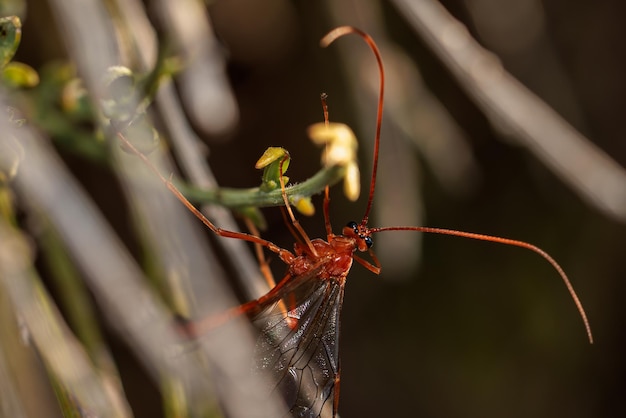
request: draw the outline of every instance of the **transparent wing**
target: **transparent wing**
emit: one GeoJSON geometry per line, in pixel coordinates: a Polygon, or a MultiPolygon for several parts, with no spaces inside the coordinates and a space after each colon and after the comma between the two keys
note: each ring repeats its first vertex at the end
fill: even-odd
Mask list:
{"type": "Polygon", "coordinates": [[[345,277],[322,279],[313,274],[306,277],[293,277],[283,288],[281,294],[288,310],[286,314],[277,301],[270,303],[260,312],[252,317],[255,324],[261,331],[256,348],[256,370],[271,375],[276,383],[275,389],[281,393],[294,417],[334,417],[333,405],[340,369],[339,364],[338,345],[340,314],[344,291],[345,277]]]}

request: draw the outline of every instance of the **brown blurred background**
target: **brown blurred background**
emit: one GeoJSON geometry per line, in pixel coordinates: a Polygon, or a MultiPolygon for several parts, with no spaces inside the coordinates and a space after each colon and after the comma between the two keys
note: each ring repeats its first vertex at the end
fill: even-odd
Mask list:
{"type": "MultiPolygon", "coordinates": [[[[205,4],[227,68],[227,89],[232,89],[238,112],[232,124],[212,134],[192,120],[209,149],[208,163],[222,186],[253,187],[260,181],[253,164],[267,146],[284,146],[294,158],[288,174],[293,181],[304,180],[319,168],[319,152],[306,137],[306,126],[322,120],[319,93],[329,94],[330,119],[351,125],[361,142],[362,184],[367,189],[376,100],[376,63],[359,39],[343,39],[324,51],[317,42],[333,26],[350,23],[367,31],[380,43],[387,70],[388,95],[383,131],[380,176],[371,226],[428,225],[527,240],[551,253],[568,274],[587,311],[596,341],[589,346],[579,315],[554,269],[530,251],[450,237],[389,232],[374,237],[374,248],[384,266],[379,278],[356,265],[348,279],[341,326],[342,369],[340,411],[341,417],[625,417],[626,364],[622,358],[625,346],[624,219],[598,210],[534,154],[514,132],[486,116],[415,29],[397,2],[237,0],[205,4]]],[[[441,3],[484,47],[498,55],[503,67],[622,167],[626,160],[624,112],[626,106],[625,5],[622,1],[448,0],[441,3]]],[[[30,1],[23,28],[23,42],[16,58],[37,68],[66,54],[45,1],[30,1]]],[[[129,400],[138,418],[160,415],[158,394],[124,350],[113,349],[129,400]]],[[[109,194],[110,178],[77,157],[64,155],[73,170],[113,222],[123,217],[119,196],[109,194]]],[[[362,218],[366,192],[356,204],[345,200],[338,185],[332,189],[331,217],[336,233],[348,221],[362,218]]],[[[289,249],[292,241],[276,208],[263,210],[270,224],[263,236],[289,249]]],[[[312,237],[324,235],[320,196],[314,202],[319,211],[312,219],[300,219],[312,237]]],[[[152,10],[154,1],[145,5],[158,30],[166,32],[152,10]]],[[[565,152],[558,164],[571,164],[565,152]]],[[[272,265],[279,275],[282,268],[275,259],[272,265]]]]}

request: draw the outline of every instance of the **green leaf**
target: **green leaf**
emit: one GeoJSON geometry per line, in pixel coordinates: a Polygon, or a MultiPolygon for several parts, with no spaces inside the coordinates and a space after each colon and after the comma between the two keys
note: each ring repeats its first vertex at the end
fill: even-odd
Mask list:
{"type": "MultiPolygon", "coordinates": [[[[260,187],[261,191],[268,192],[280,188],[280,176],[286,172],[289,165],[290,160],[288,151],[280,147],[269,147],[259,159],[255,166],[258,169],[264,168],[261,187],[260,187]]],[[[284,185],[288,183],[288,177],[283,176],[284,185]]]]}
{"type": "Polygon", "coordinates": [[[8,17],[0,18],[0,68],[2,68],[8,64],[15,54],[21,39],[21,20],[16,16],[10,16],[8,17]]]}

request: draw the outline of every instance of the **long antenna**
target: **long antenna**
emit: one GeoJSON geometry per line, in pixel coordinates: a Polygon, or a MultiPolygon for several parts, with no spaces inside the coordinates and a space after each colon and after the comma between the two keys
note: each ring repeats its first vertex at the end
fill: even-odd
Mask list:
{"type": "Polygon", "coordinates": [[[516,246],[530,250],[538,254],[550,263],[554,269],[558,272],[571,296],[582,319],[585,327],[589,342],[593,345],[593,338],[591,328],[585,311],[568,277],[560,265],[546,252],[540,248],[532,244],[522,241],[499,237],[455,230],[427,227],[381,227],[368,229],[370,234],[386,231],[413,231],[445,235],[449,235],[484,241],[492,242],[512,246],[516,246]]]}
{"type": "Polygon", "coordinates": [[[590,344],[593,343],[593,337],[586,313],[567,275],[558,263],[547,253],[538,247],[526,242],[504,238],[461,231],[427,227],[393,227],[367,228],[369,214],[371,210],[376,181],[381,129],[383,109],[384,83],[385,79],[382,59],[379,50],[374,41],[368,34],[356,28],[348,26],[343,26],[332,30],[323,37],[320,42],[322,47],[326,47],[340,37],[348,34],[355,33],[365,40],[373,52],[378,62],[380,77],[380,87],[376,125],[373,159],[373,166],[368,201],[363,219],[358,229],[362,237],[372,234],[385,231],[412,231],[456,236],[525,248],[538,254],[550,263],[556,270],[564,282],[570,294],[583,321],[590,344]]]}
{"type": "Polygon", "coordinates": [[[351,33],[354,33],[362,37],[372,50],[377,60],[380,76],[380,86],[378,104],[375,136],[371,179],[368,200],[364,216],[361,223],[362,226],[366,226],[372,206],[376,182],[378,161],[381,128],[382,124],[383,108],[384,86],[385,78],[382,58],[379,50],[373,39],[366,33],[356,28],[349,26],[342,26],[332,30],[321,39],[320,44],[323,47],[327,47],[338,38],[351,33]]]}

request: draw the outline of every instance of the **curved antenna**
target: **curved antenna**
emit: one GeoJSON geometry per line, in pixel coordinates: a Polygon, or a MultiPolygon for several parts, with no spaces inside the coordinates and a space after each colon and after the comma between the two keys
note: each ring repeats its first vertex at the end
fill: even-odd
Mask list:
{"type": "MultiPolygon", "coordinates": [[[[365,213],[359,229],[365,235],[386,231],[412,231],[455,236],[525,248],[538,254],[550,263],[562,278],[576,306],[583,321],[590,344],[593,343],[593,337],[586,313],[569,279],[559,264],[547,253],[538,247],[526,242],[499,237],[454,230],[426,227],[391,227],[367,228],[369,214],[371,210],[376,181],[383,108],[384,84],[384,69],[380,52],[373,39],[366,33],[356,28],[348,26],[342,26],[332,30],[321,39],[320,44],[324,48],[342,36],[353,33],[359,35],[369,46],[373,52],[378,62],[380,77],[380,87],[373,159],[373,164],[369,195],[365,213]]],[[[376,259],[376,266],[379,266],[376,259]]]]}
{"type": "Polygon", "coordinates": [[[570,294],[583,321],[587,334],[590,343],[593,344],[593,338],[590,325],[585,311],[568,277],[560,265],[546,252],[540,248],[532,244],[522,241],[493,236],[462,231],[428,227],[381,227],[368,229],[369,233],[376,233],[386,231],[414,231],[426,233],[455,236],[478,240],[491,242],[528,249],[538,254],[550,263],[560,276],[565,284],[567,289],[570,294]]]}
{"type": "Polygon", "coordinates": [[[378,64],[380,76],[380,85],[376,125],[376,129],[374,147],[372,173],[368,200],[364,216],[361,223],[362,226],[366,226],[368,221],[369,214],[371,210],[375,188],[377,172],[380,138],[383,110],[384,83],[385,79],[382,57],[379,50],[373,39],[366,33],[356,28],[349,26],[342,26],[332,30],[321,39],[320,44],[322,47],[326,47],[339,38],[345,35],[353,33],[359,35],[368,44],[375,56],[378,64]]]}

